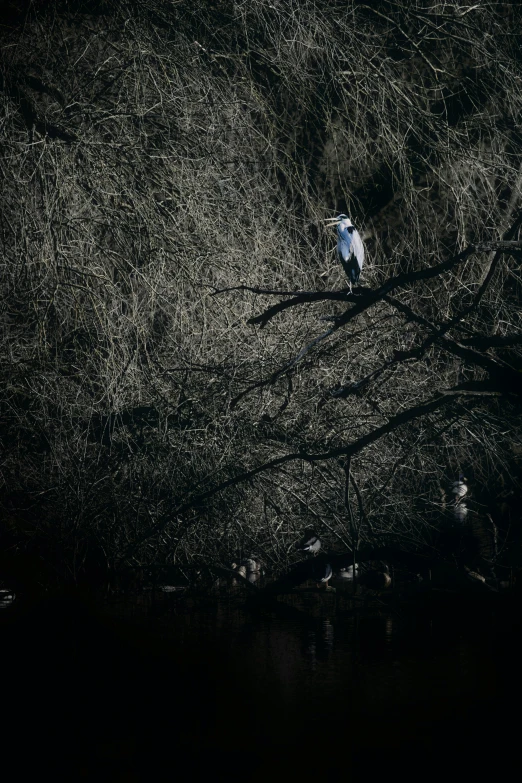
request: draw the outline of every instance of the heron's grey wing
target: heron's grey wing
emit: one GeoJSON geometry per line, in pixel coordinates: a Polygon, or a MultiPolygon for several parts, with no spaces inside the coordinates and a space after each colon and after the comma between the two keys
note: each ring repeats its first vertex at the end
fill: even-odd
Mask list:
{"type": "Polygon", "coordinates": [[[347,233],[347,238],[339,238],[337,247],[339,258],[345,261],[348,261],[350,256],[352,241],[352,237],[347,233]]]}
{"type": "Polygon", "coordinates": [[[363,266],[365,253],[363,243],[358,231],[354,230],[352,236],[352,246],[351,248],[358,262],[361,271],[363,266]]]}

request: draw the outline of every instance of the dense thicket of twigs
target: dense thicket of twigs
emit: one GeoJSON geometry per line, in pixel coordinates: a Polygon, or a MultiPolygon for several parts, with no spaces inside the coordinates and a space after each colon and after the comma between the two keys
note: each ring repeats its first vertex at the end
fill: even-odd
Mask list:
{"type": "Polygon", "coordinates": [[[64,579],[93,566],[156,562],[193,563],[199,558],[228,564],[240,552],[258,551],[273,568],[286,564],[301,530],[314,524],[332,545],[350,546],[354,540],[437,546],[448,517],[448,484],[464,469],[474,493],[475,512],[496,534],[499,563],[517,559],[521,453],[519,374],[522,370],[520,315],[521,256],[515,247],[495,250],[498,239],[519,240],[522,190],[520,10],[509,3],[347,2],[110,0],[70,4],[64,2],[7,3],[1,27],[1,345],[2,539],[9,551],[32,548],[64,579]],[[351,297],[327,295],[346,287],[334,254],[335,240],[321,219],[347,210],[365,238],[368,259],[360,291],[351,297]],[[255,320],[284,297],[259,291],[318,292],[255,320]],[[346,505],[347,456],[352,480],[346,505]]]}

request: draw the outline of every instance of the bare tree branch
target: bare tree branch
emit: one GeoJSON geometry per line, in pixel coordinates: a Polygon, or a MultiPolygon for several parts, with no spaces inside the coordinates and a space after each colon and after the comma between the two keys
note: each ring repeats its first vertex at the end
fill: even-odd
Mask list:
{"type": "Polygon", "coordinates": [[[402,426],[421,417],[431,413],[460,397],[469,397],[481,400],[487,397],[503,395],[503,390],[491,382],[469,382],[444,391],[425,403],[410,408],[398,414],[380,427],[373,430],[350,444],[323,452],[311,453],[305,451],[287,454],[264,463],[252,469],[230,478],[203,492],[176,508],[175,512],[148,529],[132,544],[131,548],[123,552],[121,559],[125,559],[148,539],[165,529],[175,517],[181,517],[189,511],[199,507],[215,495],[227,489],[251,481],[255,476],[294,461],[319,462],[344,457],[351,458],[368,446],[402,426]]]}

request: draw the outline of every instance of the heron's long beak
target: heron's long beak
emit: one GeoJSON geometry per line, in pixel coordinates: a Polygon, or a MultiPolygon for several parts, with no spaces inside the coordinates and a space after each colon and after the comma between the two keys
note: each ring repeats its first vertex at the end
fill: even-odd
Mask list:
{"type": "Polygon", "coordinates": [[[332,217],[334,218],[327,218],[323,221],[330,226],[336,226],[340,224],[342,222],[336,217],[332,217]]]}

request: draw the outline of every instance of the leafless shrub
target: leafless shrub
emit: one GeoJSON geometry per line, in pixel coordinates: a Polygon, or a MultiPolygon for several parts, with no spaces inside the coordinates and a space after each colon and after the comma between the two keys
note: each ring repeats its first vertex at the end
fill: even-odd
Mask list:
{"type": "Polygon", "coordinates": [[[263,2],[194,4],[127,1],[92,5],[74,14],[59,2],[33,9],[22,26],[14,21],[4,27],[2,49],[2,331],[2,502],[16,540],[42,536],[59,542],[65,569],[75,576],[94,547],[109,568],[119,561],[184,563],[207,557],[226,563],[239,551],[258,550],[277,569],[293,557],[292,543],[310,523],[321,528],[330,546],[351,546],[356,525],[361,539],[395,538],[414,546],[430,541],[440,519],[440,487],[462,466],[473,466],[477,484],[519,492],[519,459],[510,446],[521,437],[512,401],[457,399],[389,431],[356,454],[350,468],[360,496],[351,495],[352,520],[344,503],[344,459],[308,460],[306,455],[339,451],[444,390],[489,379],[488,370],[454,348],[480,338],[513,338],[509,346],[477,347],[483,357],[520,372],[519,260],[511,254],[474,253],[437,275],[402,286],[393,303],[384,296],[293,362],[326,328],[320,318],[344,315],[346,302],[321,300],[283,311],[262,329],[247,322],[264,307],[255,292],[215,291],[239,285],[276,290],[329,292],[345,285],[321,219],[337,210],[348,210],[365,235],[369,258],[363,284],[376,290],[394,275],[428,270],[471,245],[498,240],[517,222],[521,192],[519,59],[515,49],[520,17],[517,7],[385,2],[376,5],[263,2]],[[250,472],[291,454],[299,455],[266,471],[250,472]],[[436,340],[429,324],[445,332],[436,340]]]}

